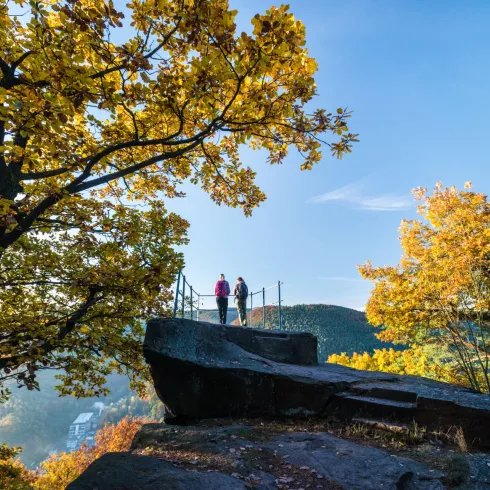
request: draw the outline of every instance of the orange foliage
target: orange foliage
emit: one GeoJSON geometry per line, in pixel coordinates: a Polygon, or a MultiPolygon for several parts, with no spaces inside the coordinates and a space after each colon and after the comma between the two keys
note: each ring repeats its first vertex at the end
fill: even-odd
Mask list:
{"type": "Polygon", "coordinates": [[[41,464],[41,473],[34,485],[34,488],[40,490],[64,490],[67,485],[75,479],[95,460],[108,452],[117,452],[128,451],[135,435],[142,425],[153,421],[147,418],[134,418],[126,417],[117,424],[108,426],[98,431],[95,440],[97,444],[93,447],[84,446],[77,450],[69,453],[64,452],[53,455],[41,464]]]}
{"type": "Polygon", "coordinates": [[[414,190],[415,198],[421,202],[417,210],[424,220],[403,220],[400,229],[400,241],[403,253],[400,263],[395,266],[373,267],[369,261],[358,269],[363,277],[375,283],[366,308],[367,317],[370,323],[382,329],[378,336],[381,340],[421,347],[427,346],[447,352],[451,364],[457,366],[457,378],[466,377],[465,383],[477,391],[490,392],[490,203],[485,195],[471,191],[471,183],[467,182],[464,190],[458,191],[455,187],[443,188],[439,182],[430,196],[425,188],[414,190]]]}

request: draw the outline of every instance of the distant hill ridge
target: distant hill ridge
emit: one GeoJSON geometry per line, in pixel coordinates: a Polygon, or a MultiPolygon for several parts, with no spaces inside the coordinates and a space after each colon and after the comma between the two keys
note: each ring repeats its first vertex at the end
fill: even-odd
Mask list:
{"type": "MultiPolygon", "coordinates": [[[[199,310],[199,320],[204,322],[215,323],[219,323],[219,317],[218,310],[199,310]]],[[[229,307],[227,313],[227,324],[236,324],[232,322],[237,321],[238,317],[238,313],[236,307],[229,307]]],[[[188,311],[185,318],[190,318],[188,311]]],[[[194,319],[198,319],[196,313],[194,315],[194,319]]]]}
{"type": "MultiPolygon", "coordinates": [[[[375,333],[380,332],[368,323],[364,312],[340,306],[321,304],[300,304],[302,305],[286,306],[281,307],[283,330],[309,332],[318,337],[319,362],[324,362],[331,354],[344,352],[348,354],[366,352],[371,352],[375,349],[394,347],[394,345],[377,340],[375,333]]],[[[266,306],[266,328],[278,328],[278,310],[276,306],[266,306]]],[[[262,307],[253,309],[252,322],[252,327],[263,328],[263,314],[262,307]]],[[[238,320],[234,320],[231,324],[238,325],[238,320]]]]}

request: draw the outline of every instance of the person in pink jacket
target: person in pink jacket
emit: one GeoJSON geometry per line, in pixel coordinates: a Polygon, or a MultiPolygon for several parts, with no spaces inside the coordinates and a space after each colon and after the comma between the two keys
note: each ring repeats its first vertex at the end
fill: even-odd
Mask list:
{"type": "Polygon", "coordinates": [[[226,324],[227,313],[228,305],[228,297],[231,291],[228,281],[225,280],[224,274],[220,274],[220,277],[215,286],[215,290],[216,300],[218,308],[219,314],[220,324],[226,324]]]}

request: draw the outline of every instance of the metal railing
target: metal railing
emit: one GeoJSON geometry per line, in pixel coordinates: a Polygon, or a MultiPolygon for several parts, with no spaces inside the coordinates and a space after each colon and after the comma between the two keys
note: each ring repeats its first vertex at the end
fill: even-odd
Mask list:
{"type": "MultiPolygon", "coordinates": [[[[181,270],[178,274],[176,284],[173,314],[174,318],[179,317],[199,320],[199,314],[201,310],[202,302],[203,298],[215,297],[214,294],[199,294],[188,281],[181,270]]],[[[282,330],[282,321],[281,306],[282,302],[281,295],[281,288],[282,282],[278,280],[278,283],[268,287],[264,287],[255,292],[249,293],[247,300],[247,305],[250,304],[250,315],[247,319],[248,326],[257,326],[257,322],[253,322],[254,298],[258,298],[258,306],[255,308],[260,308],[260,298],[262,305],[262,328],[266,328],[266,308],[268,305],[266,302],[266,291],[277,288],[277,302],[268,303],[272,306],[277,305],[277,314],[278,329],[282,330]]]]}

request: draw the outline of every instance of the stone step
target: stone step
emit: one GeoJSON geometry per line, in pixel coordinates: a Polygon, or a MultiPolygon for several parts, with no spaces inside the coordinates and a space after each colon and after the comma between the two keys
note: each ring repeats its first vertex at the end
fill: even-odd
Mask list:
{"type": "Polygon", "coordinates": [[[346,393],[339,394],[345,399],[357,400],[357,401],[371,405],[379,405],[387,407],[392,407],[398,409],[405,409],[412,410],[416,408],[418,404],[404,401],[399,401],[391,399],[387,399],[378,397],[361,395],[354,395],[346,393]]]}
{"type": "Polygon", "coordinates": [[[377,419],[394,419],[402,423],[411,422],[414,418],[417,405],[413,403],[373,397],[346,393],[339,393],[333,396],[337,399],[336,413],[343,418],[357,418],[367,416],[377,419]]]}
{"type": "Polygon", "coordinates": [[[395,390],[387,387],[383,387],[375,384],[371,385],[367,384],[369,385],[363,387],[363,395],[366,396],[388,400],[391,400],[401,402],[414,403],[416,404],[418,395],[414,392],[398,390],[395,390]],[[365,390],[367,387],[367,393],[365,390]]]}

